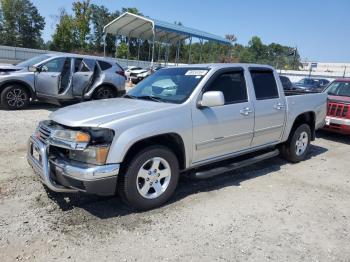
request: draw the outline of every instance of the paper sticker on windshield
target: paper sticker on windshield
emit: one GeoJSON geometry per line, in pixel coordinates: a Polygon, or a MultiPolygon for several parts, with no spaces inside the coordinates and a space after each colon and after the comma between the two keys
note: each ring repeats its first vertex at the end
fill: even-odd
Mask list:
{"type": "Polygon", "coordinates": [[[203,76],[209,71],[207,70],[188,70],[185,75],[190,76],[203,76]]]}

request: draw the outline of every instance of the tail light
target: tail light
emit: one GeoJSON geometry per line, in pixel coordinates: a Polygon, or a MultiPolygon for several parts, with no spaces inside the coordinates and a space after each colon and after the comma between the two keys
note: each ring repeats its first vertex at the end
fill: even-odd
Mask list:
{"type": "Polygon", "coordinates": [[[124,71],[120,70],[121,71],[116,71],[116,75],[117,74],[124,77],[126,80],[127,78],[124,71]]]}

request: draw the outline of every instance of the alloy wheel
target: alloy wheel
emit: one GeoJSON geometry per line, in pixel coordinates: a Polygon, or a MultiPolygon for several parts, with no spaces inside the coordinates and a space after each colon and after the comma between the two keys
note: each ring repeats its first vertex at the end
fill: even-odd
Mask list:
{"type": "Polygon", "coordinates": [[[169,163],[164,159],[159,157],[155,157],[150,159],[143,164],[140,169],[137,175],[136,183],[137,185],[137,189],[141,196],[148,199],[154,199],[158,197],[164,193],[169,185],[171,177],[171,169],[169,163]]]}

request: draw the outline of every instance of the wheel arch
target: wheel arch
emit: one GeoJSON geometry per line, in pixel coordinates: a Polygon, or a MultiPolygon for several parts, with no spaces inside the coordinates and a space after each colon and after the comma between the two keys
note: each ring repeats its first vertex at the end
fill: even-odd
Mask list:
{"type": "Polygon", "coordinates": [[[9,86],[14,85],[20,85],[24,87],[28,92],[28,93],[30,96],[30,98],[35,99],[36,97],[36,95],[31,86],[27,83],[23,81],[19,80],[7,80],[9,81],[2,82],[0,85],[0,95],[4,89],[9,86]]]}
{"type": "Polygon", "coordinates": [[[182,138],[179,134],[175,133],[169,133],[157,135],[139,140],[133,143],[126,152],[126,154],[124,155],[122,163],[127,165],[127,164],[133,157],[136,154],[141,150],[149,146],[156,145],[161,145],[170,149],[176,156],[179,162],[180,171],[186,169],[186,153],[184,143],[182,138]]]}
{"type": "Polygon", "coordinates": [[[289,139],[291,138],[293,133],[300,125],[304,124],[308,124],[311,130],[311,140],[314,141],[315,139],[315,130],[316,116],[315,112],[311,111],[309,111],[298,115],[295,119],[292,126],[291,130],[289,134],[289,139]]]}
{"type": "Polygon", "coordinates": [[[119,90],[118,87],[112,84],[107,82],[102,82],[104,83],[100,83],[94,87],[90,89],[87,93],[89,97],[93,97],[96,92],[101,88],[104,87],[108,87],[114,90],[118,93],[119,90]]]}

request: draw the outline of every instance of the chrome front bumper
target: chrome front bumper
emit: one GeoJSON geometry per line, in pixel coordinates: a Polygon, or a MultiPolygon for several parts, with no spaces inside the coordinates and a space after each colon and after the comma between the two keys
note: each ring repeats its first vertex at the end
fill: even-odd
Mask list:
{"type": "MultiPolygon", "coordinates": [[[[116,183],[119,172],[120,166],[119,164],[111,164],[99,166],[84,164],[85,163],[74,164],[58,158],[53,160],[48,158],[48,152],[49,146],[45,144],[32,135],[28,142],[27,160],[30,165],[39,176],[41,180],[47,187],[53,191],[70,193],[80,191],[89,192],[89,187],[93,193],[99,194],[100,189],[103,195],[110,194],[105,192],[103,188],[97,189],[93,185],[98,183],[98,188],[103,187],[105,183],[108,185],[112,181],[116,183]],[[67,178],[63,181],[78,181],[87,185],[84,189],[77,188],[73,185],[68,184],[62,185],[54,181],[51,173],[53,168],[61,177],[67,178]]],[[[109,191],[113,191],[114,186],[113,185],[109,191]]],[[[110,192],[111,195],[113,192],[110,192]]]]}

